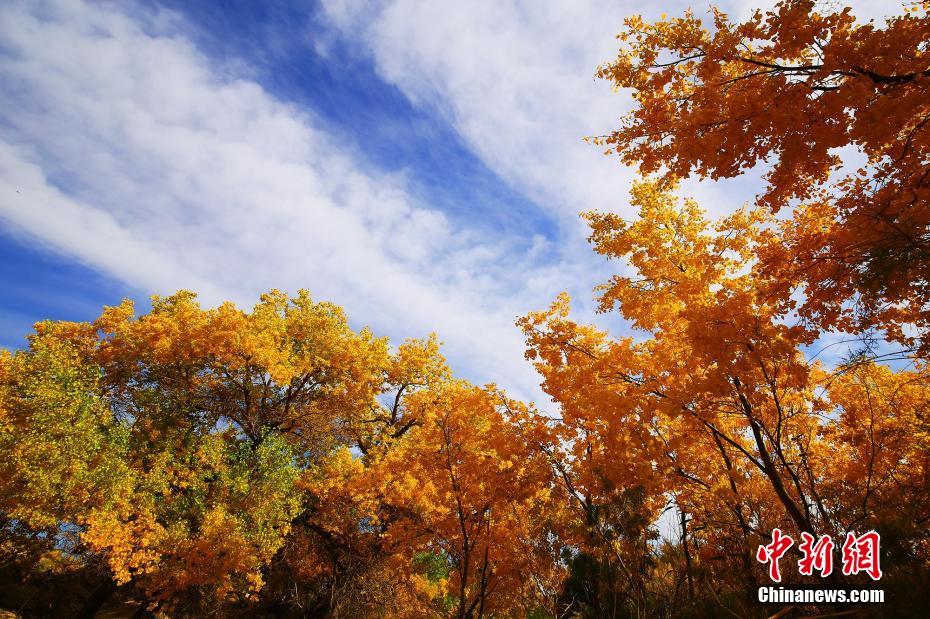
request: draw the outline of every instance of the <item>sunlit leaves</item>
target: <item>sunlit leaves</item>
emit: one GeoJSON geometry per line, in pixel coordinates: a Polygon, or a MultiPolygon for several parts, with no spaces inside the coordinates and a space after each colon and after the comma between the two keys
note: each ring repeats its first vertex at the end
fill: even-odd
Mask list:
{"type": "Polygon", "coordinates": [[[740,24],[715,9],[706,24],[693,13],[649,23],[638,17],[627,19],[618,58],[597,72],[618,87],[631,89],[636,105],[618,130],[594,140],[646,173],[657,173],[667,181],[692,175],[717,179],[732,177],[760,164],[768,167],[759,203],[773,211],[797,207],[795,215],[761,255],[760,269],[782,272],[785,286],[800,288],[807,297],[801,313],[816,325],[828,328],[877,327],[903,345],[921,347],[928,324],[928,224],[930,220],[930,178],[926,173],[930,151],[930,53],[930,16],[925,3],[911,4],[882,24],[857,22],[849,9],[823,10],[813,1],[784,1],[768,12],[758,11],[740,24]]]}

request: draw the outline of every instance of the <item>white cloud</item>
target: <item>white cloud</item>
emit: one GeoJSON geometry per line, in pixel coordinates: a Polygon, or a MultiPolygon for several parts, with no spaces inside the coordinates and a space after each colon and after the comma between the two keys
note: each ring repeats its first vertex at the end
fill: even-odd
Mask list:
{"type": "MultiPolygon", "coordinates": [[[[329,2],[323,10],[342,37],[368,48],[382,77],[397,85],[410,100],[444,115],[488,168],[539,205],[561,228],[556,238],[486,238],[412,198],[406,178],[374,171],[308,113],[277,100],[249,78],[255,67],[218,65],[183,37],[184,25],[176,15],[137,7],[61,0],[38,5],[6,1],[0,9],[0,218],[17,231],[147,292],[167,293],[184,286],[197,290],[211,303],[226,298],[249,304],[262,289],[308,287],[315,295],[344,305],[352,318],[396,339],[437,330],[455,367],[477,381],[495,380],[522,395],[538,396],[537,377],[522,359],[522,339],[512,323],[514,316],[545,306],[558,290],[569,288],[590,317],[590,287],[605,278],[605,264],[591,254],[577,212],[589,209],[626,209],[630,172],[581,141],[581,137],[610,130],[629,103],[592,77],[596,66],[616,53],[615,35],[628,13],[675,13],[675,4],[654,8],[631,2],[606,6],[598,2],[329,2]],[[530,245],[524,255],[511,248],[530,245]]],[[[728,210],[752,195],[746,180],[736,191],[706,184],[693,188],[712,209],[728,210]]]]}
{"type": "Polygon", "coordinates": [[[228,297],[247,305],[264,289],[308,287],[315,295],[345,305],[352,319],[398,339],[437,330],[455,367],[476,381],[496,381],[523,396],[538,396],[536,373],[522,360],[522,338],[512,323],[515,316],[546,303],[557,268],[541,268],[508,250],[509,238],[482,239],[468,229],[454,229],[443,213],[415,203],[401,178],[366,169],[312,117],[276,100],[253,82],[225,75],[176,31],[174,18],[157,13],[131,17],[110,6],[57,1],[39,9],[7,2],[0,10],[0,81],[0,103],[6,117],[0,131],[0,216],[11,228],[145,291],[164,294],[184,286],[199,291],[209,304],[228,297]]]}
{"type": "Polygon", "coordinates": [[[49,246],[79,257],[89,265],[108,270],[125,281],[137,283],[143,282],[156,289],[166,290],[186,287],[201,291],[207,297],[216,297],[217,291],[210,283],[185,270],[169,253],[160,251],[143,238],[138,238],[136,232],[123,226],[107,213],[78,203],[48,184],[41,168],[24,160],[9,144],[0,142],[0,186],[5,197],[2,213],[5,217],[27,231],[41,230],[40,240],[49,246]]]}
{"type": "MultiPolygon", "coordinates": [[[[579,211],[591,209],[627,210],[627,193],[632,171],[621,166],[616,157],[603,157],[599,149],[580,142],[583,136],[609,133],[632,104],[630,97],[613,93],[605,81],[592,79],[597,66],[614,58],[618,48],[615,36],[623,27],[623,19],[637,13],[654,20],[664,13],[677,16],[692,4],[678,0],[663,2],[577,0],[571,3],[558,0],[480,0],[450,3],[409,0],[334,0],[324,3],[324,13],[343,36],[368,48],[382,77],[398,86],[416,104],[434,107],[445,114],[474,152],[495,172],[557,216],[566,233],[565,241],[587,251],[580,239],[583,231],[576,216],[579,211]]],[[[734,210],[760,191],[761,168],[743,177],[722,183],[689,181],[683,188],[716,215],[734,210]]],[[[754,7],[771,8],[775,0],[727,0],[714,3],[737,18],[749,17],[754,7]]],[[[855,14],[867,19],[901,10],[879,0],[857,0],[851,3],[855,14]]],[[[693,7],[697,13],[709,10],[710,3],[693,7]]]]}
{"type": "Polygon", "coordinates": [[[578,211],[625,204],[627,175],[614,158],[603,158],[597,149],[582,143],[582,137],[611,129],[620,114],[620,98],[611,93],[607,84],[592,79],[597,65],[609,59],[616,51],[614,36],[621,27],[623,16],[633,12],[633,4],[605,6],[603,2],[483,2],[427,3],[404,0],[379,3],[353,2],[325,2],[324,9],[332,24],[348,37],[358,37],[371,51],[381,76],[399,87],[416,104],[433,106],[448,118],[475,153],[496,173],[560,218],[562,226],[576,227],[578,211]]]}

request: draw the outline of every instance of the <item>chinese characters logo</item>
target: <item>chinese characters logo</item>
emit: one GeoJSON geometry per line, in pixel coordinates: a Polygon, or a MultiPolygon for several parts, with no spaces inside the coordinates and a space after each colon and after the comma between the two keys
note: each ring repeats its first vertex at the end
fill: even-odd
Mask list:
{"type": "MultiPolygon", "coordinates": [[[[842,546],[842,574],[848,576],[864,572],[877,582],[882,576],[879,555],[880,535],[873,530],[861,535],[849,532],[842,546]]],[[[797,562],[799,574],[809,576],[817,570],[823,578],[829,576],[833,571],[833,550],[835,545],[830,535],[824,535],[818,539],[806,531],[801,534],[802,541],[798,547],[801,557],[797,562]]],[[[771,543],[759,546],[756,555],[757,560],[761,563],[769,565],[769,575],[773,582],[781,582],[780,560],[794,544],[794,540],[777,529],[773,530],[771,543]]]]}

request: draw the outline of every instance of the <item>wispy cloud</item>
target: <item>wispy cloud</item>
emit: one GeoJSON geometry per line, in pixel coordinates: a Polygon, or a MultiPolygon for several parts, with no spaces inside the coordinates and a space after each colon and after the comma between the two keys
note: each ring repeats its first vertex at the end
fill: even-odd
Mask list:
{"type": "MultiPolygon", "coordinates": [[[[375,156],[363,151],[366,141],[300,104],[261,87],[272,62],[211,57],[183,15],[149,6],[58,0],[43,3],[5,2],[0,7],[0,216],[6,228],[143,291],[165,294],[183,286],[199,291],[208,304],[227,298],[248,305],[261,290],[309,288],[315,295],[344,305],[353,319],[397,339],[437,330],[456,369],[476,381],[495,380],[524,397],[539,396],[536,375],[522,359],[523,345],[513,317],[543,306],[561,289],[580,299],[583,317],[591,318],[590,287],[606,278],[608,266],[591,254],[578,213],[589,208],[628,211],[627,188],[633,174],[580,139],[613,128],[629,102],[592,77],[595,67],[616,53],[615,34],[628,14],[681,10],[681,2],[654,8],[631,2],[513,2],[421,3],[404,0],[373,2],[341,0],[325,3],[317,20],[330,31],[317,34],[318,60],[347,47],[370,60],[383,89],[393,87],[430,122],[424,140],[437,130],[456,136],[470,153],[453,161],[398,167],[383,146],[375,156]],[[502,179],[507,195],[491,184],[478,193],[459,191],[474,180],[462,171],[446,169],[470,158],[483,164],[484,178],[502,179]],[[455,182],[438,190],[444,174],[455,182]],[[429,167],[431,180],[417,177],[429,167]]],[[[751,178],[722,187],[706,184],[689,186],[712,210],[728,210],[752,196],[751,178]]],[[[407,136],[408,125],[378,127],[383,136],[407,136]]],[[[326,84],[308,83],[303,89],[325,99],[326,84]]],[[[358,100],[377,106],[366,90],[358,100]]]]}
{"type": "MultiPolygon", "coordinates": [[[[754,8],[773,8],[775,0],[724,0],[703,5],[674,0],[659,3],[624,0],[619,2],[532,0],[426,3],[413,0],[331,0],[323,9],[332,26],[344,36],[369,50],[383,79],[396,85],[417,105],[434,108],[446,118],[488,166],[553,214],[563,226],[566,241],[584,250],[571,229],[580,230],[577,211],[589,209],[628,210],[627,191],[634,173],[620,166],[615,157],[600,157],[598,150],[582,142],[581,137],[608,133],[633,103],[632,98],[614,93],[606,82],[593,79],[596,67],[614,58],[619,48],[615,37],[627,17],[638,14],[648,19],[680,14],[690,7],[700,14],[714,4],[737,19],[749,18],[754,8]]],[[[760,191],[761,168],[730,182],[687,182],[684,188],[715,214],[732,211],[760,191]]],[[[854,0],[847,3],[865,21],[897,10],[874,0],[854,0]]]]}
{"type": "Polygon", "coordinates": [[[549,296],[549,277],[558,270],[532,253],[511,253],[507,238],[483,239],[467,228],[453,227],[444,214],[412,199],[404,178],[362,167],[310,114],[274,99],[255,83],[224,74],[175,30],[174,21],[159,13],[128,15],[109,6],[54,2],[39,11],[22,4],[6,4],[0,11],[0,79],[5,84],[0,99],[7,116],[0,133],[0,216],[41,242],[148,291],[164,294],[182,286],[198,290],[210,304],[227,297],[248,304],[259,291],[273,286],[291,290],[301,287],[345,305],[354,318],[396,338],[438,330],[456,367],[476,380],[497,380],[525,394],[535,394],[536,377],[522,359],[522,344],[512,319],[549,296]]]}
{"type": "Polygon", "coordinates": [[[605,83],[592,79],[596,67],[616,53],[615,34],[622,26],[622,19],[635,11],[635,3],[561,2],[501,2],[425,3],[403,0],[384,2],[354,2],[350,0],[325,3],[324,9],[333,26],[369,49],[383,78],[398,86],[414,103],[437,108],[488,166],[560,218],[563,226],[575,226],[578,212],[590,208],[605,208],[625,203],[628,175],[613,158],[607,160],[581,138],[611,129],[622,111],[622,102],[605,83]]]}

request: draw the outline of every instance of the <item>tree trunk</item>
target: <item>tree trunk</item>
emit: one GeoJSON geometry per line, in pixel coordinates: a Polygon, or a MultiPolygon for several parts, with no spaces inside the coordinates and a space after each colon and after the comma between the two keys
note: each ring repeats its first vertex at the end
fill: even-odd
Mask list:
{"type": "Polygon", "coordinates": [[[108,578],[107,581],[98,586],[87,599],[77,614],[78,619],[93,619],[115,591],[117,586],[114,580],[108,578]]]}

